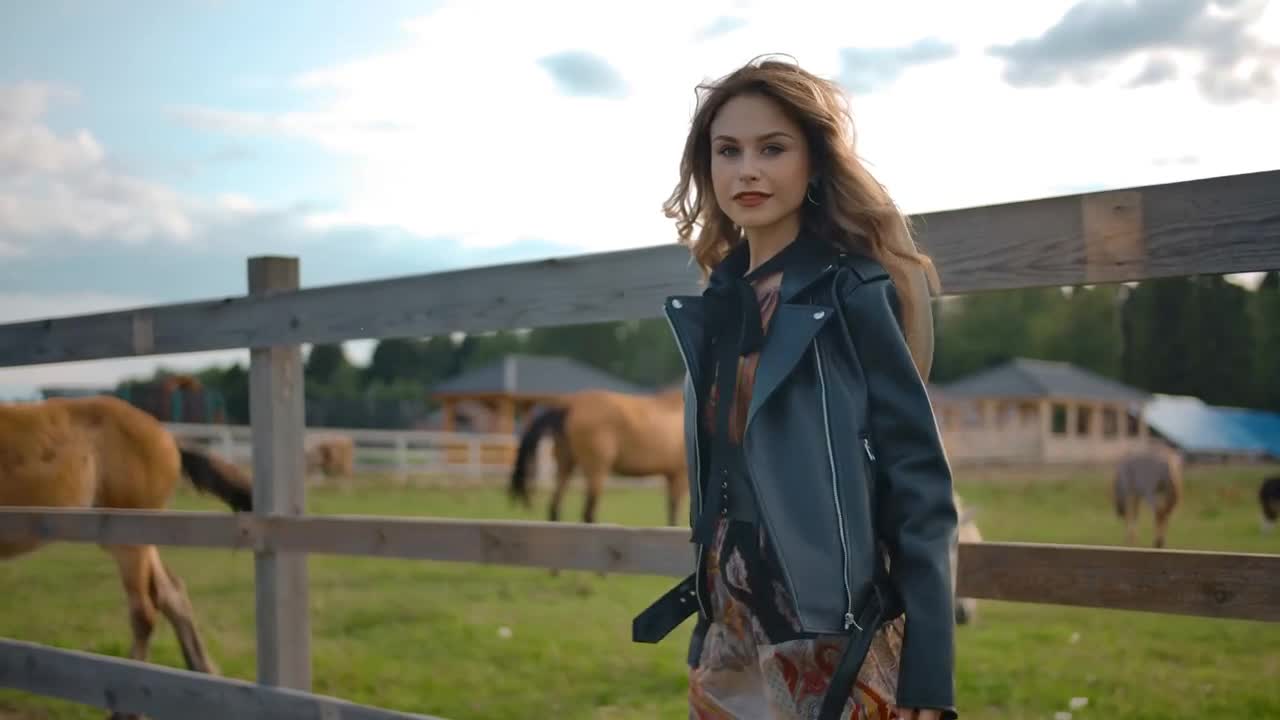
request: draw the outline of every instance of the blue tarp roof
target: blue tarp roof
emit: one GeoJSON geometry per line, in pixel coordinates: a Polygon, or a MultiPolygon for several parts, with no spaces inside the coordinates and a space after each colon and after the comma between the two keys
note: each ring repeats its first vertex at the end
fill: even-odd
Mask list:
{"type": "Polygon", "coordinates": [[[1261,454],[1280,459],[1280,414],[1255,410],[1211,406],[1194,397],[1163,395],[1156,395],[1145,407],[1145,419],[1152,429],[1187,452],[1236,454],[1261,454]]]}

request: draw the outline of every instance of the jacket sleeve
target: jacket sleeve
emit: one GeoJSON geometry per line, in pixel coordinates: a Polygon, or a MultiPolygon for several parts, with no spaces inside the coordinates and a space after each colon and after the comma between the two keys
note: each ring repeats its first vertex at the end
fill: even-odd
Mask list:
{"type": "Polygon", "coordinates": [[[891,279],[883,275],[847,290],[843,303],[850,334],[866,378],[871,439],[875,457],[879,532],[890,555],[890,578],[901,599],[906,619],[896,702],[899,706],[942,709],[944,718],[957,718],[954,708],[954,618],[950,549],[958,522],[952,491],[952,477],[925,385],[917,371],[898,321],[899,301],[891,279]]]}

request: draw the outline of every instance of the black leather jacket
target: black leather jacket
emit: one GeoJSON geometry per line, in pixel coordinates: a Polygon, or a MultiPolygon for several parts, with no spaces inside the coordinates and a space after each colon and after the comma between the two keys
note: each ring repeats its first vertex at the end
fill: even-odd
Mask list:
{"type": "MultiPolygon", "coordinates": [[[[805,244],[785,265],[780,300],[760,354],[743,443],[760,519],[773,543],[802,628],[807,632],[870,635],[858,622],[874,602],[885,608],[877,623],[904,612],[906,624],[896,701],[899,706],[944,709],[944,717],[954,718],[954,616],[949,549],[958,525],[950,471],[925,386],[912,360],[898,321],[898,299],[890,277],[877,261],[801,237],[805,244]]],[[[704,336],[708,296],[668,297],[664,309],[686,365],[685,428],[690,478],[690,522],[698,517],[706,490],[703,460],[709,446],[700,421],[704,336]]],[[[636,619],[633,632],[637,641],[655,642],[697,609],[702,631],[713,610],[706,598],[702,546],[695,549],[696,572],[636,619]]],[[[711,288],[743,263],[730,257],[710,277],[711,288]]]]}

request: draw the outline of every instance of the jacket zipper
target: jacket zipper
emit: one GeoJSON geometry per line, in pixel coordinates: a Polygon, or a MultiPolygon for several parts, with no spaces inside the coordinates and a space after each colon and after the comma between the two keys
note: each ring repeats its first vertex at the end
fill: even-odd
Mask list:
{"type": "Polygon", "coordinates": [[[842,578],[844,585],[846,600],[846,610],[843,627],[846,631],[852,626],[862,631],[862,627],[857,624],[852,605],[852,594],[849,584],[848,550],[844,517],[840,499],[830,426],[824,368],[821,358],[821,348],[819,340],[814,337],[814,356],[817,369],[821,393],[824,431],[831,474],[831,482],[839,530],[843,564],[842,578]]]}
{"type": "MultiPolygon", "coordinates": [[[[693,517],[698,518],[701,512],[702,499],[701,494],[701,464],[699,442],[699,431],[696,414],[696,387],[695,389],[695,411],[693,441],[693,446],[695,457],[694,475],[692,481],[695,497],[695,506],[693,510],[693,517]]],[[[694,583],[695,595],[699,608],[703,613],[705,617],[710,618],[710,613],[704,605],[701,593],[701,564],[703,549],[701,543],[695,543],[695,566],[694,583]]],[[[681,356],[691,383],[692,383],[692,371],[683,341],[676,329],[670,315],[670,310],[664,305],[664,315],[681,356]]]]}

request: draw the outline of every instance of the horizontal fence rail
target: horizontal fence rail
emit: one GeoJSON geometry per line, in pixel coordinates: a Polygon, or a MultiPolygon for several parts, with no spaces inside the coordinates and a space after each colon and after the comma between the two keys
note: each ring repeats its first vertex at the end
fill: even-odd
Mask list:
{"type": "Polygon", "coordinates": [[[0,686],[93,706],[121,714],[144,713],[152,718],[192,720],[428,720],[442,720],[432,716],[393,711],[300,691],[266,686],[224,677],[172,668],[149,663],[51,647],[0,638],[0,686]]]}
{"type": "MultiPolygon", "coordinates": [[[[148,544],[413,559],[680,577],[692,571],[693,556],[686,529],[626,527],[597,524],[337,516],[263,517],[257,515],[199,512],[38,509],[0,509],[0,541],[34,538],[99,544],[148,544]]],[[[999,542],[960,544],[957,594],[964,597],[1238,619],[1280,621],[1280,555],[999,542]]]]}
{"type": "MultiPolygon", "coordinates": [[[[669,245],[371,281],[0,325],[0,367],[108,358],[379,338],[423,336],[456,331],[468,332],[655,317],[666,295],[693,291],[697,276],[684,247],[669,245]]],[[[1276,170],[915,215],[920,242],[937,264],[945,293],[1137,280],[1185,274],[1246,272],[1280,266],[1280,172],[1276,170]]]]}

